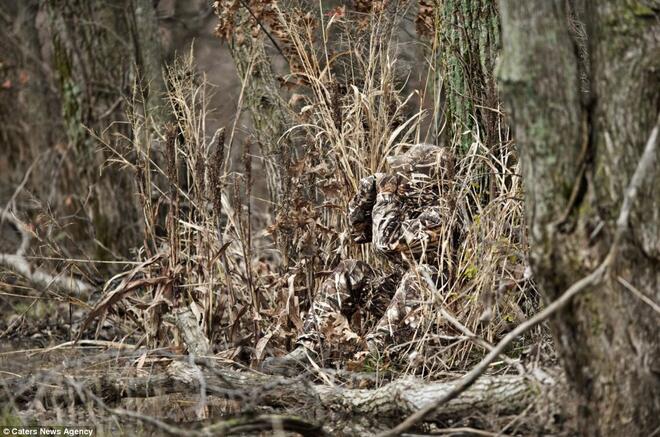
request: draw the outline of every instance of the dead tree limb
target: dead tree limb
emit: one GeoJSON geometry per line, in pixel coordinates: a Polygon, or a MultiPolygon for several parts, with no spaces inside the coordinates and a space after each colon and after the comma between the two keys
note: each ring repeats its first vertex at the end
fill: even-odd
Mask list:
{"type": "Polygon", "coordinates": [[[4,235],[9,232],[15,232],[20,238],[20,243],[12,253],[0,253],[0,265],[21,276],[27,280],[30,284],[39,289],[47,289],[51,287],[70,294],[81,295],[89,294],[93,289],[91,285],[83,281],[67,276],[62,273],[54,275],[40,268],[34,266],[26,259],[25,254],[29,247],[31,240],[31,236],[26,226],[16,217],[4,209],[0,209],[0,224],[5,222],[11,224],[11,227],[1,226],[0,239],[9,239],[10,235],[4,235]]]}
{"type": "MultiPolygon", "coordinates": [[[[382,426],[395,424],[401,416],[413,414],[436,402],[455,390],[461,380],[429,383],[415,378],[404,378],[375,389],[352,389],[339,386],[314,385],[299,379],[276,378],[256,372],[245,372],[220,367],[208,359],[195,359],[196,366],[180,361],[172,362],[164,372],[159,372],[147,377],[130,378],[113,375],[104,375],[75,382],[105,402],[111,403],[127,397],[146,397],[176,393],[198,394],[203,379],[205,395],[238,400],[245,407],[258,405],[302,411],[314,418],[323,418],[328,424],[346,417],[356,418],[382,426]]],[[[516,375],[485,375],[457,396],[425,417],[428,422],[446,419],[458,420],[471,417],[478,413],[513,414],[521,412],[537,399],[540,387],[550,388],[557,385],[555,378],[546,378],[542,381],[535,377],[516,375]]],[[[17,402],[29,402],[39,395],[46,402],[71,401],[70,380],[37,377],[16,380],[6,389],[13,394],[17,402]]]]}

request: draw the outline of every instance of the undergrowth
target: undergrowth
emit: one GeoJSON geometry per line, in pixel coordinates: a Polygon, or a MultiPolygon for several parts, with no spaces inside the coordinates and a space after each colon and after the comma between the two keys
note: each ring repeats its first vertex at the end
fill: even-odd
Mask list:
{"type": "MultiPolygon", "coordinates": [[[[388,160],[427,138],[446,139],[442,145],[455,157],[454,181],[444,193],[451,208],[450,218],[439,231],[442,269],[450,273],[440,290],[425,289],[425,314],[411,342],[387,346],[381,356],[353,361],[352,369],[413,373],[432,378],[471,367],[486,352],[473,335],[492,343],[538,309],[538,296],[526,272],[526,245],[519,163],[504,124],[499,125],[500,141],[486,145],[478,128],[462,133],[461,137],[443,136],[437,113],[443,90],[434,73],[437,44],[420,42],[415,49],[425,54],[424,81],[418,89],[411,88],[411,66],[401,62],[400,21],[410,14],[408,10],[373,6],[368,13],[352,15],[340,7],[329,11],[267,3],[253,16],[255,34],[267,29],[290,65],[282,81],[292,85],[288,91],[287,118],[294,121],[279,139],[292,145],[284,202],[264,212],[254,206],[255,192],[263,184],[264,156],[256,160],[249,140],[244,143],[240,163],[229,164],[224,142],[237,126],[211,133],[207,128],[209,87],[204,76],[197,72],[191,55],[182,57],[167,72],[167,106],[173,121],[163,126],[156,125],[134,100],[129,118],[134,136],[104,145],[114,151],[116,162],[135,175],[143,216],[144,244],[136,254],[139,264],[107,281],[103,296],[90,313],[88,320],[109,317],[142,344],[185,349],[180,333],[167,315],[177,308],[190,308],[218,355],[255,366],[268,355],[281,355],[292,348],[311,300],[328,274],[341,259],[358,258],[386,272],[393,268],[367,245],[357,245],[350,240],[346,209],[362,177],[392,170],[388,160]],[[288,239],[294,258],[277,252],[281,239],[288,239]],[[460,326],[443,317],[441,309],[453,316],[460,326]]],[[[221,20],[220,35],[238,31],[230,1],[216,6],[221,20]]],[[[507,351],[510,358],[535,353],[528,346],[547,336],[541,328],[520,340],[516,350],[507,351]]]]}

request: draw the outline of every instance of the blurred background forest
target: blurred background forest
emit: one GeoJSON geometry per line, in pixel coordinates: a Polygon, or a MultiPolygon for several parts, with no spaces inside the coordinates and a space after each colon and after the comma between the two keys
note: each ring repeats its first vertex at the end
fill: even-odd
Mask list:
{"type": "MultiPolygon", "coordinates": [[[[126,2],[3,2],[3,85],[2,114],[3,120],[2,203],[17,202],[16,209],[31,215],[40,210],[48,210],[63,228],[56,232],[59,245],[72,258],[94,254],[93,258],[108,259],[130,256],[128,251],[142,240],[134,187],[115,167],[106,165],[110,152],[101,145],[96,135],[113,142],[118,134],[132,140],[134,131],[127,113],[133,103],[142,106],[135,111],[152,111],[161,123],[172,118],[171,110],[166,106],[164,66],[172,64],[177,56],[188,56],[193,49],[195,58],[195,74],[203,74],[218,88],[208,94],[213,110],[206,129],[210,132],[233,122],[241,87],[229,50],[214,35],[217,19],[207,1],[194,1],[126,2]],[[24,179],[27,189],[16,191],[24,179]]],[[[245,137],[247,117],[243,117],[238,135],[245,137]]]]}

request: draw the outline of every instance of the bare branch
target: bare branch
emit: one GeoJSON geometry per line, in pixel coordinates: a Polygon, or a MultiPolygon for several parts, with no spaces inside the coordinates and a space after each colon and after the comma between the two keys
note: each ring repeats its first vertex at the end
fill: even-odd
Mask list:
{"type": "Polygon", "coordinates": [[[91,292],[93,288],[90,284],[74,278],[66,276],[62,273],[55,275],[51,274],[44,270],[39,268],[34,268],[24,256],[30,244],[31,236],[25,224],[16,217],[5,210],[0,209],[0,220],[12,223],[12,224],[21,236],[21,243],[14,253],[0,253],[0,264],[29,281],[35,288],[46,289],[53,286],[62,291],[73,294],[87,294],[91,292]]]}

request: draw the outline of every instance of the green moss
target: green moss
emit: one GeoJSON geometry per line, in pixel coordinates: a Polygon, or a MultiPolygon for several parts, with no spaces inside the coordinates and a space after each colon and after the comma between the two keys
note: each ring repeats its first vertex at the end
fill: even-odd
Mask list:
{"type": "Polygon", "coordinates": [[[477,276],[478,271],[477,267],[473,264],[470,264],[465,270],[463,274],[464,277],[470,280],[477,276]]]}
{"type": "Polygon", "coordinates": [[[639,34],[641,28],[639,22],[640,19],[647,19],[655,17],[654,11],[647,6],[642,2],[629,0],[626,2],[622,2],[617,4],[609,10],[607,15],[604,19],[606,28],[612,33],[620,35],[631,35],[639,34]]]}
{"type": "MultiPolygon", "coordinates": [[[[481,117],[474,103],[484,104],[490,92],[488,79],[494,68],[494,63],[499,42],[499,21],[496,8],[488,0],[445,0],[435,8],[439,12],[438,39],[438,45],[441,49],[437,71],[441,79],[446,85],[447,118],[449,122],[450,138],[459,138],[461,152],[467,152],[474,138],[470,132],[475,128],[475,118],[481,117]]],[[[483,125],[480,132],[485,133],[483,125]]]]}
{"type": "Polygon", "coordinates": [[[363,364],[363,371],[369,373],[385,372],[390,367],[386,365],[385,366],[382,360],[378,357],[370,353],[366,358],[363,364]]]}
{"type": "Polygon", "coordinates": [[[603,321],[599,315],[599,310],[597,307],[598,303],[596,298],[589,292],[583,294],[579,300],[579,313],[586,315],[579,317],[588,323],[588,328],[590,331],[592,336],[599,336],[603,331],[604,326],[603,321]]]}
{"type": "Polygon", "coordinates": [[[0,415],[0,423],[4,426],[18,426],[23,425],[19,417],[13,413],[13,410],[7,406],[2,411],[0,415]]]}
{"type": "Polygon", "coordinates": [[[26,421],[22,421],[20,417],[16,415],[12,407],[6,406],[0,411],[0,425],[5,426],[37,426],[40,424],[34,418],[26,421]]]}
{"type": "Polygon", "coordinates": [[[640,2],[634,2],[631,6],[631,10],[632,14],[638,17],[654,17],[655,15],[652,9],[640,2]]]}
{"type": "Polygon", "coordinates": [[[581,202],[578,209],[578,213],[580,217],[587,217],[591,215],[593,209],[591,203],[587,201],[582,201],[584,202],[581,202]]]}
{"type": "Polygon", "coordinates": [[[82,93],[80,87],[76,82],[73,75],[73,71],[72,62],[68,52],[56,34],[53,38],[53,54],[55,69],[59,82],[61,98],[62,112],[62,116],[65,123],[68,138],[71,143],[77,145],[81,140],[85,134],[82,122],[82,109],[80,101],[82,93]]]}
{"type": "Polygon", "coordinates": [[[35,303],[31,300],[26,299],[15,303],[13,306],[14,309],[13,314],[25,314],[27,318],[38,320],[45,318],[57,311],[57,301],[52,299],[44,300],[39,300],[35,303]]]}

